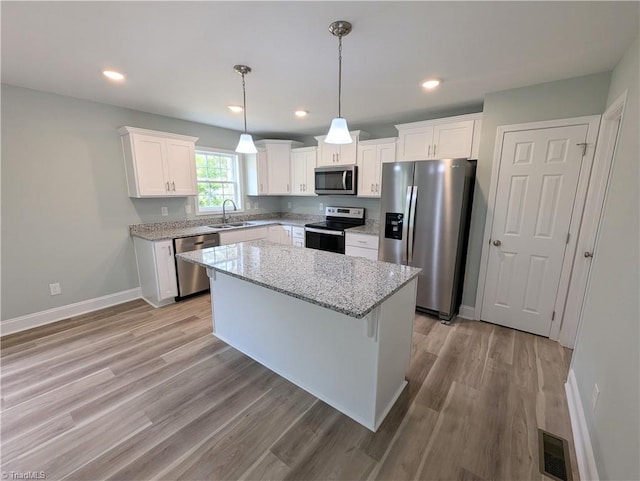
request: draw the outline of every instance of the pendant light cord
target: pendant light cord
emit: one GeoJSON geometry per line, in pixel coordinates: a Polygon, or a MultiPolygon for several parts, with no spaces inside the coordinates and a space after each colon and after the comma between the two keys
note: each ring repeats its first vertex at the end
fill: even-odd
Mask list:
{"type": "Polygon", "coordinates": [[[342,117],[341,114],[341,88],[342,84],[341,80],[342,74],[342,35],[338,35],[339,41],[339,71],[338,94],[338,117],[342,117]]]}
{"type": "Polygon", "coordinates": [[[245,79],[245,75],[246,74],[242,73],[242,77],[243,97],[243,105],[244,125],[244,132],[247,133],[247,129],[246,110],[246,96],[245,79]]]}

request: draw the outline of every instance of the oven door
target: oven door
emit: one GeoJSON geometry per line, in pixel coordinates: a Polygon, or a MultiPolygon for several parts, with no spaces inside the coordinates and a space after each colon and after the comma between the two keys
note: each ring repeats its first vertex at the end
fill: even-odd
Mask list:
{"type": "Polygon", "coordinates": [[[345,238],[344,231],[335,231],[305,227],[305,247],[332,252],[344,254],[345,252],[345,238]]]}

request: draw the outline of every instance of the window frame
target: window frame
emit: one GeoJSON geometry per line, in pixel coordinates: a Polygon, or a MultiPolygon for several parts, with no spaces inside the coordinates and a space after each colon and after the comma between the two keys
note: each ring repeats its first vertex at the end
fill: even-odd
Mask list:
{"type": "MultiPolygon", "coordinates": [[[[237,200],[233,199],[237,206],[237,210],[229,212],[245,212],[244,189],[244,182],[243,155],[232,150],[201,146],[196,146],[194,156],[194,164],[196,171],[196,189],[200,181],[197,174],[197,169],[196,156],[199,152],[211,154],[222,154],[235,156],[237,177],[235,181],[237,189],[237,200]]],[[[195,215],[202,216],[218,214],[223,212],[222,207],[216,208],[201,208],[199,204],[199,191],[195,198],[195,215]]]]}

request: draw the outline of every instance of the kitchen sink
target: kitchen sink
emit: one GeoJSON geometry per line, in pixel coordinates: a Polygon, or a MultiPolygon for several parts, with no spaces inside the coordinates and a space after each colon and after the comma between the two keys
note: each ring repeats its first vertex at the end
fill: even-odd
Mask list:
{"type": "Polygon", "coordinates": [[[230,223],[218,224],[207,226],[209,227],[219,229],[224,229],[242,227],[250,226],[255,225],[254,223],[250,222],[233,222],[235,223],[230,223]]]}

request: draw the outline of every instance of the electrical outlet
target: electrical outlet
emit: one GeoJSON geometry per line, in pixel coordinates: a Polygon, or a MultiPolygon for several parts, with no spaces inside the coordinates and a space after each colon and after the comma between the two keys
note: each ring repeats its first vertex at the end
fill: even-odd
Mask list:
{"type": "Polygon", "coordinates": [[[600,392],[599,388],[597,384],[594,384],[592,395],[592,410],[595,412],[596,407],[600,392]]]}
{"type": "Polygon", "coordinates": [[[324,211],[324,205],[323,203],[319,203],[319,211],[322,212],[324,211]]]}
{"type": "Polygon", "coordinates": [[[50,285],[49,283],[50,294],[51,296],[60,295],[61,293],[61,288],[59,283],[51,283],[50,285]]]}
{"type": "Polygon", "coordinates": [[[288,209],[291,209],[292,208],[292,204],[293,203],[289,202],[286,204],[288,205],[288,209]]]}
{"type": "Polygon", "coordinates": [[[168,216],[168,208],[164,206],[162,207],[161,208],[161,215],[164,216],[168,216]]]}
{"type": "Polygon", "coordinates": [[[252,208],[251,202],[249,201],[247,201],[246,204],[247,210],[251,210],[252,208]]]}
{"type": "Polygon", "coordinates": [[[191,204],[188,201],[185,205],[185,210],[186,214],[191,214],[192,210],[191,204]]]}
{"type": "Polygon", "coordinates": [[[259,208],[259,203],[260,202],[256,201],[254,203],[254,209],[258,210],[259,208]]]}

